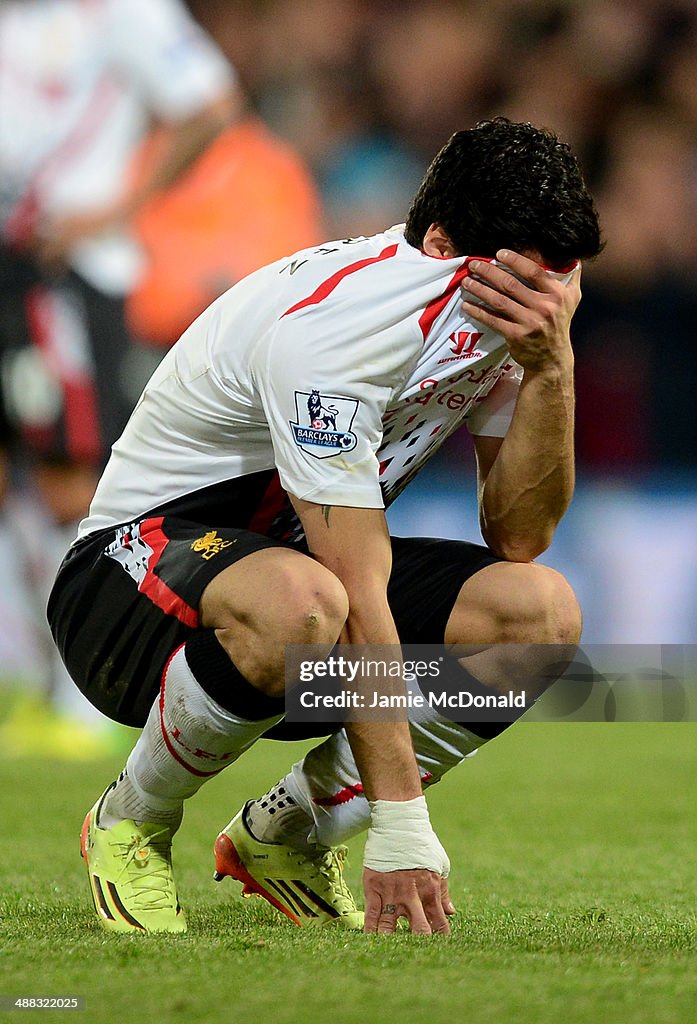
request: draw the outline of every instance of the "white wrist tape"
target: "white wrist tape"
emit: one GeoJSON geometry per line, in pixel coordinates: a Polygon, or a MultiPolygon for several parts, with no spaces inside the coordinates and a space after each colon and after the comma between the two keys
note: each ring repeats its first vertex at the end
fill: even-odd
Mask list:
{"type": "Polygon", "coordinates": [[[379,800],[370,802],[371,814],[371,825],[368,831],[364,855],[364,867],[380,872],[414,869],[427,869],[447,878],[450,868],[450,862],[431,825],[425,798],[421,796],[407,801],[393,801],[379,800]]]}

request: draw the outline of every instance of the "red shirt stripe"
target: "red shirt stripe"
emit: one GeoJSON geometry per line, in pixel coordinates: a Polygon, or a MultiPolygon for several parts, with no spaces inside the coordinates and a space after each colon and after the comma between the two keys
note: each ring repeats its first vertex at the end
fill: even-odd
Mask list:
{"type": "Polygon", "coordinates": [[[309,296],[295,304],[283,313],[282,318],[303,308],[318,304],[332,293],[345,277],[369,266],[390,258],[396,255],[398,248],[397,243],[387,247],[377,256],[360,260],[341,269],[326,280],[309,296]]]}
{"type": "Polygon", "coordinates": [[[469,257],[464,264],[453,275],[442,294],[427,304],[419,320],[419,325],[421,329],[424,343],[436,319],[445,308],[462,280],[470,273],[468,269],[469,257]]]}

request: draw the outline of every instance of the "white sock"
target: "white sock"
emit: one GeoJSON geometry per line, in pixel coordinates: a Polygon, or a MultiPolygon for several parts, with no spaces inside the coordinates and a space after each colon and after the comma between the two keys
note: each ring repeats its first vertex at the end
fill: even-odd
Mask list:
{"type": "MultiPolygon", "coordinates": [[[[366,830],[370,823],[370,810],[345,731],[341,730],[305,756],[280,783],[298,807],[304,811],[309,829],[307,841],[333,847],[366,830]]],[[[485,741],[461,726],[442,717],[428,708],[410,710],[410,725],[417,762],[424,786],[434,784],[448,771],[476,752],[485,741]]],[[[276,840],[294,845],[295,840],[291,834],[285,839],[279,827],[276,840]]]]}
{"type": "Polygon", "coordinates": [[[285,786],[285,780],[281,780],[259,799],[250,803],[245,810],[245,823],[251,833],[258,841],[268,843],[285,843],[297,849],[310,849],[308,838],[314,822],[303,809],[297,805],[285,786]]]}
{"type": "Polygon", "coordinates": [[[183,645],[172,658],[164,674],[160,694],[154,703],[143,731],[128,759],[125,770],[105,797],[100,812],[100,825],[108,827],[125,818],[169,824],[174,832],[181,821],[183,801],[197,792],[206,781],[232,763],[282,716],[256,721],[242,719],[223,708],[203,690],[188,666],[183,645]]]}

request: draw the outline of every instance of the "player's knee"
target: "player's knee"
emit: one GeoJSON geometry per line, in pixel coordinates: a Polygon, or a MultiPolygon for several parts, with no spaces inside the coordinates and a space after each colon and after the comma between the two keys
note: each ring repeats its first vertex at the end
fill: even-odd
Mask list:
{"type": "Polygon", "coordinates": [[[348,613],[348,598],[340,581],[328,570],[310,558],[294,556],[288,559],[276,559],[266,585],[251,592],[234,585],[228,590],[223,586],[219,586],[214,599],[206,608],[206,625],[219,629],[229,636],[231,642],[242,634],[252,635],[258,639],[261,646],[270,649],[279,643],[288,644],[336,643],[348,613]]]}
{"type": "Polygon", "coordinates": [[[505,628],[511,635],[508,639],[513,641],[552,644],[577,644],[580,640],[582,621],[580,607],[571,586],[561,574],[551,568],[533,563],[516,565],[517,573],[516,587],[504,609],[505,628]]]}
{"type": "Polygon", "coordinates": [[[581,612],[573,590],[563,576],[551,568],[534,563],[500,562],[486,568],[463,587],[459,600],[458,614],[453,618],[456,632],[464,635],[451,635],[449,642],[462,643],[578,644],[581,632],[581,612]],[[470,635],[472,622],[476,623],[475,632],[482,635],[470,635]]]}
{"type": "Polygon", "coordinates": [[[283,618],[287,618],[284,627],[287,632],[288,643],[333,645],[337,641],[348,615],[348,599],[345,589],[336,576],[317,563],[312,562],[310,571],[292,572],[285,581],[282,590],[284,611],[283,618]]]}
{"type": "Polygon", "coordinates": [[[281,568],[274,580],[273,597],[264,609],[257,609],[247,622],[255,639],[255,675],[259,686],[271,696],[280,696],[284,692],[285,658],[287,645],[311,645],[317,649],[317,657],[324,658],[338,640],[348,614],[348,600],[345,589],[333,574],[318,563],[306,558],[301,566],[287,565],[281,568]]]}
{"type": "Polygon", "coordinates": [[[541,586],[542,592],[540,601],[544,616],[545,630],[549,635],[545,642],[566,645],[579,644],[582,628],[582,613],[574,591],[563,575],[553,569],[542,566],[536,567],[543,570],[544,579],[541,586]]]}
{"type": "MultiPolygon", "coordinates": [[[[285,645],[311,645],[318,648],[318,657],[324,657],[337,641],[348,615],[348,599],[344,588],[336,577],[317,563],[311,563],[312,569],[299,575],[294,573],[279,582],[280,589],[276,591],[277,611],[271,630],[276,644],[260,646],[256,667],[256,685],[269,696],[281,697],[285,690],[285,645]]],[[[258,624],[256,633],[261,636],[265,632],[263,624],[258,624]]]]}
{"type": "Polygon", "coordinates": [[[285,689],[287,645],[317,645],[319,657],[324,657],[337,641],[348,615],[348,599],[342,584],[330,571],[314,560],[291,552],[291,557],[274,558],[273,571],[261,586],[256,578],[248,588],[240,587],[233,576],[228,587],[222,573],[217,579],[216,590],[204,607],[205,626],[215,629],[220,645],[244,676],[268,697],[281,697],[285,689]]]}
{"type": "Polygon", "coordinates": [[[582,611],[575,593],[569,583],[561,574],[557,574],[560,581],[557,610],[560,621],[559,629],[562,634],[560,642],[567,644],[576,644],[580,642],[583,624],[582,611]]]}

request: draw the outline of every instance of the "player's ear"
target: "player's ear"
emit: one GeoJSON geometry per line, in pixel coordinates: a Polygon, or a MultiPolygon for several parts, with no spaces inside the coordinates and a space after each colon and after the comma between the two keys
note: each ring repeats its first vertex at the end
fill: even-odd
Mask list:
{"type": "Polygon", "coordinates": [[[457,256],[458,252],[444,229],[441,225],[435,223],[430,225],[424,237],[423,244],[423,251],[427,254],[431,256],[443,258],[452,258],[457,256]]]}

